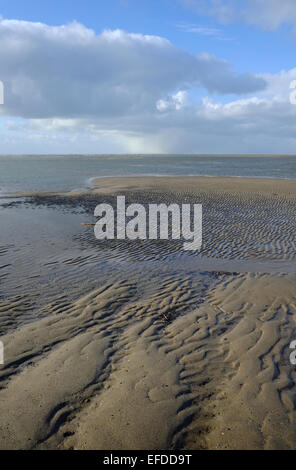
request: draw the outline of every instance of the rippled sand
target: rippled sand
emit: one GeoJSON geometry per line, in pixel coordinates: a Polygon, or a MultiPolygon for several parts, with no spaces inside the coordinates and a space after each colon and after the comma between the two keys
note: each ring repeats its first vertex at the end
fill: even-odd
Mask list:
{"type": "Polygon", "coordinates": [[[40,210],[44,207],[68,213],[79,209],[77,228],[67,249],[58,237],[49,252],[40,247],[41,256],[34,270],[25,257],[25,244],[19,252],[14,241],[0,246],[1,279],[0,314],[5,352],[5,365],[0,368],[0,449],[296,449],[295,412],[295,367],[289,363],[290,343],[296,336],[295,204],[296,190],[294,182],[205,178],[171,178],[109,179],[96,181],[98,188],[92,192],[67,195],[36,195],[28,199],[23,210],[40,210]],[[81,219],[91,223],[94,206],[99,202],[113,202],[115,194],[125,194],[128,202],[199,202],[204,206],[204,246],[201,254],[184,253],[181,243],[171,241],[151,242],[96,242],[91,228],[79,228],[81,219]],[[33,279],[25,278],[23,287],[18,286],[13,268],[17,262],[22,273],[30,273],[33,279]]]}

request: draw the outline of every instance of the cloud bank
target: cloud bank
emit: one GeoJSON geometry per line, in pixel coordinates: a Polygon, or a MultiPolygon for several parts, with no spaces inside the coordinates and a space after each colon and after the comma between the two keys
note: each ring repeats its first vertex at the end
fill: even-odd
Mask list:
{"type": "Polygon", "coordinates": [[[0,78],[5,84],[5,103],[0,108],[1,123],[0,132],[1,145],[0,152],[42,152],[46,153],[55,152],[86,152],[91,153],[114,152],[207,152],[249,152],[290,151],[295,144],[294,132],[295,108],[288,101],[289,81],[296,78],[296,70],[282,72],[277,75],[256,75],[249,73],[238,74],[227,61],[207,53],[191,54],[177,48],[165,38],[154,36],[130,33],[119,30],[107,30],[99,34],[76,22],[61,26],[49,26],[44,24],[0,19],[0,78]],[[203,98],[194,99],[196,93],[203,98]]]}
{"type": "Polygon", "coordinates": [[[65,26],[53,27],[38,23],[3,20],[0,23],[0,49],[1,79],[5,82],[6,102],[4,110],[8,114],[29,118],[56,117],[108,117],[121,116],[154,110],[156,101],[168,94],[184,88],[201,87],[211,92],[243,94],[263,89],[265,85],[264,79],[248,74],[236,74],[230,64],[216,57],[205,54],[194,56],[176,48],[164,38],[137,34],[130,34],[120,30],[106,31],[99,35],[80,24],[74,23],[65,26]]]}

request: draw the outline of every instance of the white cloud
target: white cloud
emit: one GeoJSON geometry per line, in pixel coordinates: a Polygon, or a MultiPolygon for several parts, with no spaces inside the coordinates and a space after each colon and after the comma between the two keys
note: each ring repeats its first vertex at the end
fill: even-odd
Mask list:
{"type": "Polygon", "coordinates": [[[213,92],[242,94],[262,89],[266,85],[263,79],[250,74],[236,74],[230,64],[216,57],[202,55],[194,56],[176,48],[167,40],[159,37],[129,33],[120,30],[106,31],[99,35],[77,23],[56,27],[43,24],[12,20],[0,20],[0,51],[1,77],[5,86],[5,105],[1,111],[5,114],[30,118],[69,117],[92,117],[124,116],[153,110],[156,101],[181,89],[201,87],[213,92]]]}
{"type": "Polygon", "coordinates": [[[286,152],[295,151],[296,106],[292,106],[289,100],[290,82],[296,78],[296,68],[273,75],[236,74],[228,62],[206,53],[195,56],[176,48],[164,38],[124,32],[120,30],[111,31],[107,30],[98,35],[78,23],[55,27],[37,23],[7,20],[0,20],[0,74],[5,86],[5,104],[0,107],[0,152],[74,152],[78,153],[123,152],[286,152]],[[196,88],[201,88],[206,96],[202,101],[194,101],[192,97],[196,88]],[[231,94],[231,102],[220,99],[212,94],[231,94]]]}
{"type": "Polygon", "coordinates": [[[158,100],[156,104],[156,108],[160,111],[166,111],[170,109],[180,110],[181,109],[188,103],[188,95],[186,91],[179,91],[179,92],[164,100],[165,99],[158,100]]]}
{"type": "Polygon", "coordinates": [[[179,0],[184,4],[197,10],[198,13],[213,16],[223,23],[244,22],[258,26],[264,29],[274,30],[283,24],[289,24],[296,28],[296,4],[295,0],[179,0]]]}
{"type": "Polygon", "coordinates": [[[198,25],[190,23],[178,23],[176,26],[178,29],[187,33],[191,33],[195,34],[222,41],[231,41],[234,39],[225,35],[223,30],[218,28],[208,27],[198,25]]]}

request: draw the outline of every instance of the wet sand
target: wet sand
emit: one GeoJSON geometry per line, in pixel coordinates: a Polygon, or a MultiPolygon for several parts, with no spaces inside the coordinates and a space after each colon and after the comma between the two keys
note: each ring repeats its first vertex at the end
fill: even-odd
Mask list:
{"type": "MultiPolygon", "coordinates": [[[[15,297],[5,295],[5,283],[13,290],[8,264],[20,263],[23,255],[7,245],[0,247],[4,278],[1,283],[0,317],[7,325],[1,337],[5,347],[5,365],[0,367],[0,449],[296,449],[295,406],[295,367],[289,362],[290,342],[296,338],[296,316],[295,221],[296,184],[292,181],[227,178],[106,178],[96,180],[94,191],[54,195],[33,195],[26,203],[31,207],[51,207],[68,212],[79,209],[75,251],[65,254],[64,246],[53,246],[54,264],[44,256],[52,296],[34,311],[35,319],[30,316],[30,284],[26,281],[25,288],[15,297]],[[202,202],[204,209],[204,244],[201,254],[185,253],[177,241],[136,242],[114,241],[96,242],[91,228],[78,228],[81,220],[93,222],[92,212],[97,202],[114,201],[116,194],[125,194],[128,202],[202,202]],[[84,282],[82,289],[75,287],[84,282]],[[51,284],[56,275],[56,285],[51,284]]],[[[44,299],[44,280],[39,293],[44,299]]]]}

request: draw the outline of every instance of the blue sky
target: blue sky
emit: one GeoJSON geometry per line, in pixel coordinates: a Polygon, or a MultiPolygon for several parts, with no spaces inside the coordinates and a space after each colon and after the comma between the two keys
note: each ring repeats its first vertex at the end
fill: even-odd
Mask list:
{"type": "Polygon", "coordinates": [[[0,135],[2,139],[0,153],[40,153],[46,144],[49,152],[144,152],[218,152],[267,152],[292,153],[295,145],[294,109],[289,102],[289,82],[295,78],[296,4],[295,0],[108,0],[60,1],[11,0],[0,2],[1,25],[0,34],[7,44],[7,51],[0,51],[0,78],[5,84],[5,104],[0,109],[0,135]],[[81,69],[88,70],[88,76],[79,72],[76,61],[81,61],[81,69]],[[101,80],[107,67],[109,82],[101,80]],[[89,94],[83,102],[79,99],[82,92],[89,94]],[[50,66],[42,60],[50,55],[50,66]],[[83,50],[76,39],[83,38],[83,50]],[[43,28],[34,27],[36,22],[44,24],[43,28]],[[66,33],[57,37],[57,31],[65,31],[66,24],[66,33]],[[22,90],[26,90],[27,97],[20,96],[22,90]],[[93,62],[97,64],[90,78],[93,62]],[[56,93],[50,100],[53,85],[56,93]],[[111,73],[117,73],[116,84],[111,73]],[[69,73],[75,65],[74,76],[69,73]],[[74,20],[80,27],[72,27],[74,20]],[[120,34],[112,34],[117,30],[121,30],[120,34]]]}
{"type": "Polygon", "coordinates": [[[0,1],[0,14],[7,19],[18,19],[36,22],[40,21],[50,25],[60,25],[76,20],[99,33],[105,29],[122,29],[129,32],[135,32],[166,37],[175,45],[193,53],[205,51],[224,58],[235,64],[238,71],[263,72],[270,72],[274,73],[282,69],[288,69],[295,66],[295,35],[290,24],[282,25],[278,29],[270,31],[254,26],[239,24],[222,24],[214,18],[199,14],[192,8],[177,0],[53,0],[49,1],[31,0],[0,1]],[[201,33],[188,33],[185,28],[177,28],[181,24],[221,30],[221,37],[205,35],[201,33]]]}

